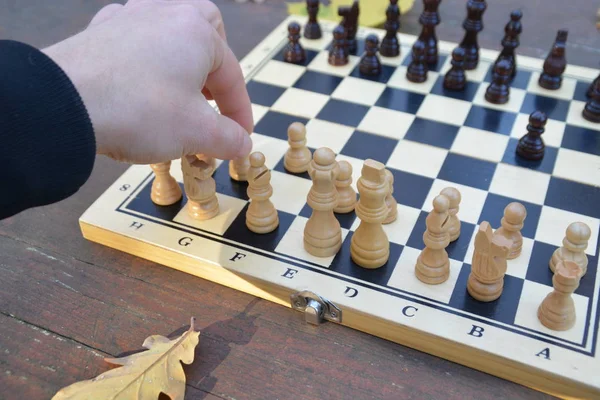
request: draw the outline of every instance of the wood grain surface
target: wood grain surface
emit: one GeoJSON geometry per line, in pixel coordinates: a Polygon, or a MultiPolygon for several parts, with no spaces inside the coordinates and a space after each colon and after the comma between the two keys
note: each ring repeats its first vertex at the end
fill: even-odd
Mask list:
{"type": "MultiPolygon", "coordinates": [[[[500,379],[341,326],[326,324],[316,327],[305,324],[301,314],[216,284],[83,240],[77,218],[128,166],[99,156],[90,180],[77,194],[60,203],[28,211],[0,223],[0,399],[48,399],[63,386],[94,377],[111,367],[102,358],[139,350],[144,339],[151,334],[176,335],[185,330],[191,316],[197,317],[197,325],[202,332],[194,363],[186,369],[188,384],[186,399],[367,399],[376,398],[405,399],[528,399],[548,396],[500,379]]],[[[600,37],[595,27],[597,3],[586,0],[570,0],[568,6],[557,0],[503,1],[489,4],[484,19],[486,28],[479,37],[482,47],[498,48],[509,11],[520,7],[524,14],[520,53],[544,58],[559,27],[571,30],[566,53],[570,63],[592,67],[598,66],[600,37]]],[[[99,0],[3,0],[0,15],[0,37],[24,41],[42,47],[84,29],[93,14],[109,1],[99,0]]],[[[222,11],[232,49],[240,59],[287,15],[283,1],[238,5],[232,0],[215,1],[222,11]]],[[[443,23],[438,27],[438,38],[460,41],[465,10],[465,0],[444,0],[440,9],[443,23]]],[[[419,1],[413,10],[402,18],[402,31],[415,34],[421,29],[417,21],[422,6],[419,1]]]]}

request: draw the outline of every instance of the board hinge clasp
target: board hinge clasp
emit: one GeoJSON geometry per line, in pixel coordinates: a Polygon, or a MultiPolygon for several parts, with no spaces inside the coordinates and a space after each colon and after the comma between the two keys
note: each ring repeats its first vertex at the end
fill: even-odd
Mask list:
{"type": "Polygon", "coordinates": [[[303,312],[305,316],[305,321],[310,324],[317,325],[321,324],[326,320],[331,322],[342,323],[342,311],[334,304],[328,300],[310,291],[302,291],[292,294],[290,297],[291,305],[293,309],[303,312]]]}

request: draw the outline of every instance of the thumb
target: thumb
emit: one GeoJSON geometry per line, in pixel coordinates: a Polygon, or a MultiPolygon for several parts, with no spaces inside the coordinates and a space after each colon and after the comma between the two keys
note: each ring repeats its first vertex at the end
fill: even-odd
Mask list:
{"type": "Polygon", "coordinates": [[[92,19],[89,26],[94,26],[106,21],[116,14],[116,13],[124,6],[120,4],[115,3],[109,4],[101,9],[92,19]]]}
{"type": "Polygon", "coordinates": [[[252,142],[249,133],[239,124],[232,119],[219,113],[212,107],[208,103],[204,97],[199,95],[200,104],[199,111],[195,116],[191,128],[183,132],[184,138],[182,138],[183,148],[185,155],[203,154],[207,156],[227,160],[245,157],[249,154],[252,149],[252,142]]]}

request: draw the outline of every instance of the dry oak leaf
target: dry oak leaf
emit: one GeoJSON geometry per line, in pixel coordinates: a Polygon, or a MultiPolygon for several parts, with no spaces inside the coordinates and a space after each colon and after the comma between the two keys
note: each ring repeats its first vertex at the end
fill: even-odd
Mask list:
{"type": "Polygon", "coordinates": [[[144,341],[143,347],[149,350],[120,358],[107,358],[106,362],[124,366],[107,371],[93,379],[75,383],[61,390],[51,400],[81,400],[86,399],[93,400],[133,400],[156,400],[161,392],[167,395],[173,400],[184,400],[186,377],[181,363],[190,364],[194,361],[194,350],[199,342],[199,333],[194,330],[194,318],[192,318],[190,329],[177,339],[171,340],[163,336],[157,335],[150,336],[144,341]]]}

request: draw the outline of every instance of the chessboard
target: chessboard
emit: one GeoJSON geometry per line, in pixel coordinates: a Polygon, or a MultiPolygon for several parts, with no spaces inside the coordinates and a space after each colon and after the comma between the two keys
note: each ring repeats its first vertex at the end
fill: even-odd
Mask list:
{"type": "Polygon", "coordinates": [[[248,184],[230,179],[229,162],[215,161],[214,177],[220,210],[216,217],[200,222],[187,213],[181,161],[173,161],[168,170],[182,188],[182,200],[168,206],[157,206],[150,198],[155,175],[150,166],[131,166],[82,216],[79,223],[86,239],[294,308],[304,305],[291,300],[297,293],[312,293],[330,305],[323,310],[329,320],[561,397],[591,398],[600,396],[599,318],[600,276],[597,272],[600,222],[600,126],[581,117],[589,87],[598,71],[568,64],[560,90],[547,90],[537,85],[544,60],[517,55],[518,72],[511,84],[509,102],[498,106],[484,99],[498,51],[481,48],[478,68],[468,72],[464,91],[445,91],[442,82],[456,44],[439,40],[439,60],[422,84],[405,79],[415,37],[400,33],[401,54],[393,58],[381,57],[382,73],[368,78],[357,71],[367,35],[385,36],[385,31],[361,27],[357,30],[358,56],[350,55],[348,64],[334,67],[327,62],[335,23],[321,20],[322,38],[316,40],[300,39],[307,56],[301,64],[286,63],[283,54],[290,22],[306,23],[306,18],[293,16],[285,20],[242,60],[256,125],[252,136],[255,150],[263,153],[271,173],[272,201],[278,212],[279,227],[269,234],[256,234],[247,229],[245,216],[249,205],[248,184]],[[351,165],[354,189],[366,158],[381,162],[394,175],[393,195],[397,201],[397,220],[383,227],[390,241],[389,261],[379,269],[364,269],[351,261],[350,240],[360,222],[355,212],[336,215],[342,230],[343,243],[339,252],[331,257],[314,257],[303,248],[303,230],[312,212],[306,201],[312,184],[308,173],[287,173],[282,161],[288,148],[288,128],[294,121],[305,125],[307,144],[312,151],[325,146],[351,165]],[[466,289],[478,226],[485,220],[498,229],[506,206],[517,201],[526,207],[521,256],[509,261],[501,296],[493,302],[477,302],[466,289]],[[576,324],[566,332],[547,329],[537,318],[538,306],[553,289],[553,274],[548,265],[554,251],[562,245],[567,226],[579,220],[592,230],[587,249],[588,269],[572,297],[576,308],[576,324]],[[424,244],[425,221],[435,197],[446,187],[456,187],[462,196],[458,216],[462,224],[460,237],[446,248],[450,261],[450,277],[440,285],[428,285],[415,278],[415,264],[424,244]],[[544,159],[535,163],[515,156],[518,139],[525,134],[530,114],[537,109],[547,113],[544,159]]]}

